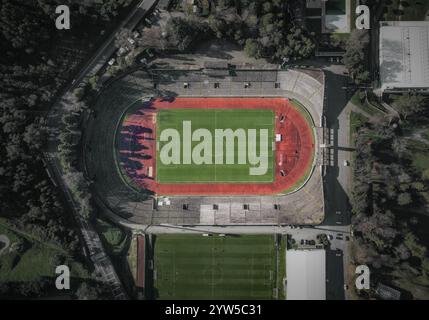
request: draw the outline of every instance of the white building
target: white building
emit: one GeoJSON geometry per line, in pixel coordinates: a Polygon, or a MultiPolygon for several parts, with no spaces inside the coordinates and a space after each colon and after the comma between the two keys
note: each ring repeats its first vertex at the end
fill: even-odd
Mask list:
{"type": "Polygon", "coordinates": [[[287,250],[286,255],[287,284],[286,295],[287,300],[326,300],[326,255],[325,250],[287,250]]]}
{"type": "Polygon", "coordinates": [[[420,91],[429,91],[429,21],[403,21],[399,22],[380,22],[380,29],[379,58],[380,68],[380,87],[383,92],[420,91]]]}

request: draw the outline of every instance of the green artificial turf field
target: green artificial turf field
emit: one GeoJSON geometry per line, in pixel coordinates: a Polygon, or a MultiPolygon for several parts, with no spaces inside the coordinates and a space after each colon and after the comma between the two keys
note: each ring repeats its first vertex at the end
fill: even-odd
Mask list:
{"type": "Polygon", "coordinates": [[[205,237],[201,235],[158,235],[155,240],[154,257],[154,286],[155,298],[160,299],[271,299],[275,298],[277,279],[283,279],[284,275],[277,275],[276,269],[277,263],[277,251],[273,235],[261,235],[229,236],[223,237],[217,236],[205,237]]]}
{"type": "MultiPolygon", "coordinates": [[[[273,153],[272,146],[274,139],[274,112],[270,110],[244,109],[161,109],[157,116],[157,137],[158,141],[156,165],[156,172],[157,181],[161,183],[204,183],[237,182],[268,183],[274,180],[273,167],[273,153]],[[268,161],[266,173],[259,175],[249,175],[249,169],[260,165],[250,165],[247,152],[243,153],[246,158],[246,164],[238,164],[238,139],[234,139],[234,164],[226,164],[226,139],[224,139],[224,149],[223,164],[216,164],[215,145],[215,129],[243,129],[246,133],[246,151],[250,147],[247,129],[256,129],[256,151],[259,156],[260,140],[259,129],[268,129],[268,161]],[[183,157],[187,153],[183,151],[183,121],[191,121],[192,127],[192,132],[201,128],[209,130],[212,136],[212,164],[195,164],[192,159],[192,164],[184,164],[183,157]],[[164,164],[160,159],[160,150],[170,141],[160,141],[160,134],[167,128],[176,129],[180,134],[180,153],[181,160],[180,164],[164,164]]],[[[192,141],[192,149],[201,142],[199,141],[192,141]]]]}

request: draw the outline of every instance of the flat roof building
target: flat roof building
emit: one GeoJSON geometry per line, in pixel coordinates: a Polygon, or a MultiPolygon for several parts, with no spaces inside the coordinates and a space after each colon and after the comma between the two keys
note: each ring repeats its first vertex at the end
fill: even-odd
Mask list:
{"type": "Polygon", "coordinates": [[[402,21],[398,22],[380,22],[380,29],[379,58],[380,70],[380,87],[383,92],[420,91],[429,91],[429,21],[402,21]]]}
{"type": "Polygon", "coordinates": [[[288,250],[286,253],[286,265],[287,275],[286,296],[287,300],[326,300],[326,255],[325,250],[288,250]]]}

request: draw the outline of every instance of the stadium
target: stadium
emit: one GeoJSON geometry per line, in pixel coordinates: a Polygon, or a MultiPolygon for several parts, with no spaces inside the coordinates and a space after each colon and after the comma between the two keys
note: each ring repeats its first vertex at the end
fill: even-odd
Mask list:
{"type": "Polygon", "coordinates": [[[323,140],[326,132],[323,125],[324,99],[324,74],[319,70],[300,69],[282,70],[256,70],[238,67],[234,69],[205,67],[197,70],[133,70],[115,79],[98,94],[84,139],[84,156],[86,173],[91,180],[96,202],[118,218],[131,223],[143,225],[157,225],[168,224],[181,226],[315,224],[322,223],[324,216],[323,170],[323,140]]]}

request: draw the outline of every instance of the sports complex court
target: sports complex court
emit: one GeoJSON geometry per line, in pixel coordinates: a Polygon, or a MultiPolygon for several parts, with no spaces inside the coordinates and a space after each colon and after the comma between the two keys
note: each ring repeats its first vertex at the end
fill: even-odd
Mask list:
{"type": "MultiPolygon", "coordinates": [[[[167,142],[159,142],[157,146],[157,159],[156,163],[157,171],[156,180],[160,183],[209,183],[232,182],[272,182],[274,177],[273,170],[274,113],[270,110],[256,109],[207,109],[194,108],[190,109],[161,109],[157,116],[157,137],[160,137],[160,133],[167,128],[175,128],[183,135],[182,123],[186,121],[192,124],[192,130],[206,129],[215,139],[210,139],[210,158],[207,164],[194,164],[164,165],[160,159],[160,149],[166,146],[167,142]],[[249,164],[247,150],[260,150],[260,140],[259,130],[266,130],[268,142],[266,146],[268,153],[266,164],[266,173],[259,175],[249,175],[249,169],[253,166],[249,164]],[[215,131],[220,129],[236,131],[241,130],[243,141],[234,141],[233,158],[233,164],[226,164],[227,146],[223,141],[215,136],[215,131]],[[250,142],[250,137],[246,136],[246,130],[242,128],[252,128],[255,132],[255,141],[250,142]],[[217,155],[215,146],[222,142],[221,156],[217,155]],[[244,160],[244,164],[238,164],[239,160],[244,160]]],[[[198,151],[199,141],[192,141],[192,150],[198,151]]],[[[183,152],[182,157],[186,156],[184,148],[180,148],[183,152]]]]}
{"type": "Polygon", "coordinates": [[[155,298],[160,299],[269,299],[284,298],[283,278],[285,277],[285,244],[284,239],[280,241],[274,235],[216,236],[205,237],[201,235],[156,235],[154,245],[154,286],[155,298]]]}
{"type": "MultiPolygon", "coordinates": [[[[170,98],[143,102],[139,108],[130,110],[125,116],[117,136],[118,157],[121,169],[129,179],[136,185],[160,195],[216,195],[235,194],[262,195],[286,193],[291,189],[304,182],[313,166],[315,142],[312,119],[304,108],[284,98],[170,98]],[[169,141],[160,141],[160,134],[166,129],[175,129],[180,137],[177,141],[181,161],[197,147],[200,141],[192,141],[191,149],[183,149],[184,122],[190,122],[192,130],[205,129],[211,138],[216,137],[215,131],[219,129],[243,130],[244,134],[256,129],[256,142],[252,144],[250,138],[245,137],[246,148],[241,149],[238,143],[234,144],[233,163],[217,162],[214,144],[218,142],[216,138],[210,147],[213,151],[208,163],[200,164],[191,163],[167,164],[160,161],[160,151],[169,141]],[[250,149],[260,152],[262,141],[259,137],[264,129],[268,135],[268,160],[263,174],[250,175],[249,170],[256,165],[249,162],[250,157],[244,162],[238,160],[250,154],[250,149]]],[[[225,160],[227,150],[223,148],[225,160]]]]}

